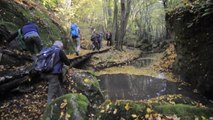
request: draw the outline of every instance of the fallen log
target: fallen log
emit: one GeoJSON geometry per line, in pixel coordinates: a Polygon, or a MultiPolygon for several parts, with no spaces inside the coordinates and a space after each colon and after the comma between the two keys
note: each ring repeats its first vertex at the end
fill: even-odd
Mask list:
{"type": "MultiPolygon", "coordinates": [[[[21,85],[29,83],[32,85],[34,83],[39,82],[38,79],[39,79],[39,75],[36,75],[39,73],[35,73],[31,71],[32,69],[32,64],[28,64],[20,67],[16,67],[16,69],[6,70],[0,71],[0,94],[4,94],[20,86],[21,85]],[[30,79],[32,80],[29,80],[30,79]]],[[[108,51],[110,49],[104,49],[106,50],[99,51],[95,51],[72,59],[70,59],[71,64],[70,67],[76,67],[84,61],[89,59],[92,55],[97,54],[108,51]]],[[[31,60],[30,58],[29,60],[31,60]]]]}

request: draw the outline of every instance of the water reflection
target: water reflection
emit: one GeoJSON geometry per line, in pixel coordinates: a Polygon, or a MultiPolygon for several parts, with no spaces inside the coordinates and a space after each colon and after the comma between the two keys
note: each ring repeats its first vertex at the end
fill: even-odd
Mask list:
{"type": "Polygon", "coordinates": [[[173,83],[163,79],[155,78],[147,76],[132,75],[122,74],[112,74],[110,75],[102,75],[98,77],[101,81],[100,82],[101,89],[105,91],[106,97],[113,100],[114,99],[119,99],[136,100],[147,99],[158,96],[167,94],[176,93],[178,90],[178,85],[175,83],[173,83]]]}

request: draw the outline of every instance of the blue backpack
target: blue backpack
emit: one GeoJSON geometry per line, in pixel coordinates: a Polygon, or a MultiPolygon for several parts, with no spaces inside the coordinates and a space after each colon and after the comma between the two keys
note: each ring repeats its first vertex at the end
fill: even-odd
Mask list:
{"type": "Polygon", "coordinates": [[[53,70],[55,56],[55,52],[53,48],[49,47],[50,48],[43,48],[37,57],[37,59],[35,61],[34,66],[34,70],[36,71],[45,73],[50,72],[53,70]]]}
{"type": "Polygon", "coordinates": [[[78,26],[76,24],[72,24],[70,29],[70,33],[73,38],[78,38],[79,36],[78,26]]]}

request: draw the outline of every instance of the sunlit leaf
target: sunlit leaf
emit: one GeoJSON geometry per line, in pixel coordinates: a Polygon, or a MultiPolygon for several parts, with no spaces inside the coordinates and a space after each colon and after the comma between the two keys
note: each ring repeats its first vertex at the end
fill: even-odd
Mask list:
{"type": "Polygon", "coordinates": [[[102,113],[103,113],[106,111],[104,110],[99,111],[102,113]]]}
{"type": "Polygon", "coordinates": [[[129,104],[128,102],[125,106],[125,109],[128,111],[130,109],[129,104]]]}
{"type": "Polygon", "coordinates": [[[91,79],[90,81],[87,77],[86,79],[85,77],[84,82],[88,84],[91,83],[91,79]]]}
{"type": "Polygon", "coordinates": [[[68,119],[72,116],[70,114],[66,113],[66,115],[65,120],[70,120],[68,119]]]}
{"type": "Polygon", "coordinates": [[[203,116],[201,116],[201,118],[202,120],[206,120],[207,119],[203,116]]]}
{"type": "Polygon", "coordinates": [[[146,114],[145,117],[146,119],[150,118],[150,114],[146,114]]]}
{"type": "Polygon", "coordinates": [[[147,108],[146,111],[147,113],[151,113],[153,111],[149,108],[147,108]]]}
{"type": "Polygon", "coordinates": [[[199,119],[196,115],[195,120],[199,120],[199,119]]]}
{"type": "Polygon", "coordinates": [[[118,110],[116,109],[114,109],[113,114],[116,114],[118,110]]]}
{"type": "Polygon", "coordinates": [[[135,114],[130,115],[134,118],[135,118],[139,117],[135,114]]]}
{"type": "Polygon", "coordinates": [[[109,104],[107,104],[106,109],[107,111],[109,108],[109,104]]]}

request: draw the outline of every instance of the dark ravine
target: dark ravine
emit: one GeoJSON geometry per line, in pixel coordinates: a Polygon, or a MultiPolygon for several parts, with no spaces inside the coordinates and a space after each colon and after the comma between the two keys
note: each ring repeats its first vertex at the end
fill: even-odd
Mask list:
{"type": "Polygon", "coordinates": [[[194,5],[193,8],[182,7],[177,9],[170,13],[170,17],[169,22],[173,28],[171,30],[174,34],[173,38],[175,39],[177,56],[176,62],[173,67],[174,73],[180,75],[182,79],[190,83],[204,95],[210,98],[213,98],[213,68],[211,65],[213,62],[213,50],[212,52],[213,44],[212,40],[213,38],[213,13],[212,15],[213,2],[212,0],[208,0],[205,4],[201,5],[194,5]]]}

